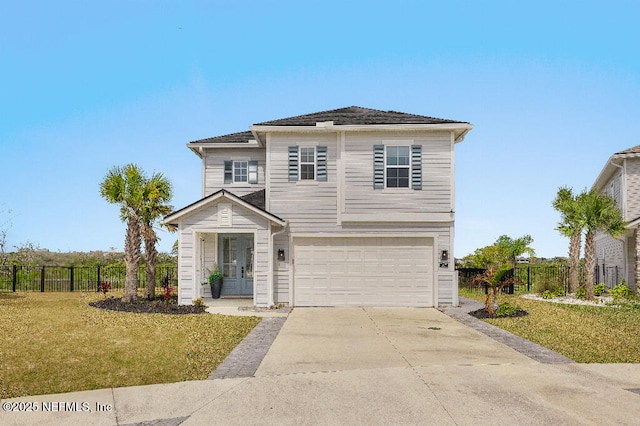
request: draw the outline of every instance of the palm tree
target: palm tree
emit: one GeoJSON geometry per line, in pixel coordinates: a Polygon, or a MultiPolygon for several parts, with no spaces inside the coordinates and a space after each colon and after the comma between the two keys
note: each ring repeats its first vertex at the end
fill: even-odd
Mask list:
{"type": "Polygon", "coordinates": [[[146,278],[145,297],[152,300],[155,296],[155,281],[157,258],[157,252],[156,245],[159,239],[153,227],[158,219],[168,214],[172,211],[172,206],[168,205],[172,197],[172,186],[168,179],[161,173],[154,173],[150,179],[146,180],[144,187],[144,202],[140,214],[140,220],[142,236],[144,240],[145,250],[146,272],[146,278]]]}
{"type": "Polygon", "coordinates": [[[573,194],[572,188],[566,187],[560,187],[556,196],[552,204],[555,210],[559,211],[563,218],[556,229],[564,235],[570,238],[569,251],[569,293],[577,293],[579,286],[579,266],[582,235],[582,217],[579,210],[578,196],[573,194]]]}
{"type": "Polygon", "coordinates": [[[127,223],[127,228],[125,242],[125,257],[126,273],[125,286],[122,301],[132,303],[137,299],[138,267],[141,256],[140,248],[141,244],[140,215],[144,200],[144,189],[146,180],[140,168],[134,164],[129,164],[121,168],[116,166],[109,170],[100,185],[100,193],[109,203],[120,204],[121,220],[127,223]]]}
{"type": "Polygon", "coordinates": [[[592,191],[582,193],[578,198],[579,208],[586,233],[585,244],[585,265],[586,271],[585,284],[586,298],[590,300],[594,299],[594,284],[595,254],[594,237],[596,231],[604,232],[615,238],[619,238],[623,233],[625,229],[625,223],[623,219],[622,214],[616,203],[616,201],[607,195],[591,190],[592,191]]]}
{"type": "Polygon", "coordinates": [[[533,238],[528,234],[521,237],[514,239],[506,235],[500,236],[494,244],[496,246],[503,252],[505,257],[511,265],[515,272],[517,260],[518,257],[525,253],[531,256],[535,256],[535,250],[529,246],[533,242],[533,238]]]}

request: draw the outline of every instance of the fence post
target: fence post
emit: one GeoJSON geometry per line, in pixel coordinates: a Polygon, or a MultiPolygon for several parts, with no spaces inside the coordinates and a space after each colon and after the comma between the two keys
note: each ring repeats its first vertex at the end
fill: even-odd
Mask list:
{"type": "Polygon", "coordinates": [[[45,266],[42,266],[41,269],[41,292],[45,292],[45,266]]]}
{"type": "Polygon", "coordinates": [[[101,267],[99,264],[97,267],[97,290],[95,291],[99,292],[101,288],[101,267]]]}
{"type": "Polygon", "coordinates": [[[16,292],[17,278],[17,265],[14,264],[12,270],[12,287],[13,292],[16,292]]]}
{"type": "Polygon", "coordinates": [[[70,266],[69,268],[70,272],[70,292],[73,292],[74,290],[74,266],[70,266]]]}
{"type": "Polygon", "coordinates": [[[527,291],[529,294],[530,290],[530,267],[528,264],[527,269],[527,291]]]}

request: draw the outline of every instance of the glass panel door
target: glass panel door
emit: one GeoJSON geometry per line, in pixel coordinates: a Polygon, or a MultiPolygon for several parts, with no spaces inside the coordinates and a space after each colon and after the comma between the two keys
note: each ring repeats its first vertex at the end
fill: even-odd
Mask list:
{"type": "Polygon", "coordinates": [[[222,234],[219,239],[219,262],[223,276],[222,295],[253,295],[254,239],[252,234],[222,234]]]}
{"type": "Polygon", "coordinates": [[[227,236],[222,236],[222,273],[224,278],[230,278],[235,279],[237,275],[237,239],[235,236],[231,237],[227,236]]]}

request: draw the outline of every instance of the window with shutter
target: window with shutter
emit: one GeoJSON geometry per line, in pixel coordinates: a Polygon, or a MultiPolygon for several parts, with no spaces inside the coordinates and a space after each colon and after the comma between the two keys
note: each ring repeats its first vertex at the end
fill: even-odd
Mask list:
{"type": "Polygon", "coordinates": [[[327,146],[322,146],[308,147],[290,146],[288,149],[288,180],[293,181],[304,180],[327,181],[328,170],[327,165],[327,146]]]}
{"type": "Polygon", "coordinates": [[[243,183],[258,184],[258,161],[234,161],[228,160],[224,162],[224,184],[243,183]]]}
{"type": "Polygon", "coordinates": [[[422,162],[421,145],[401,146],[394,146],[374,145],[373,158],[374,161],[373,180],[374,189],[395,188],[411,188],[417,190],[422,189],[422,162]]]}

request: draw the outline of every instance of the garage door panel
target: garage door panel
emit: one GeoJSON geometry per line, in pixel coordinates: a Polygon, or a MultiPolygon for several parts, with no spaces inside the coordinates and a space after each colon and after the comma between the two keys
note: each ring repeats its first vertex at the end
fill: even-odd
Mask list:
{"type": "Polygon", "coordinates": [[[301,306],[433,306],[433,238],[391,238],[387,237],[341,238],[314,238],[294,239],[294,304],[301,306]]]}

